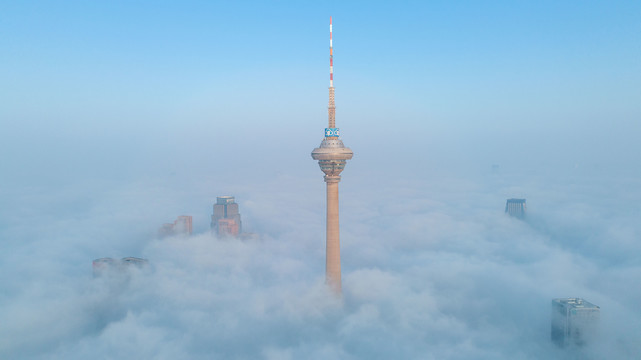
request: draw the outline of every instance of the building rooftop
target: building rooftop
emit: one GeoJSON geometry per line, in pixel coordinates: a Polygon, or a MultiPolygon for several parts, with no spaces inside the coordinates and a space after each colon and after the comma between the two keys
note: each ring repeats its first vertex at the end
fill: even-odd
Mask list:
{"type": "Polygon", "coordinates": [[[507,203],[519,203],[517,204],[525,203],[526,201],[526,199],[522,199],[512,198],[511,199],[507,199],[507,203]]]}
{"type": "Polygon", "coordinates": [[[553,299],[553,302],[563,306],[567,306],[573,308],[597,309],[601,308],[600,307],[585,300],[581,298],[559,298],[557,299],[553,299]]]}
{"type": "Polygon", "coordinates": [[[235,200],[234,196],[218,196],[217,199],[217,204],[221,205],[230,204],[235,202],[235,200]]]}
{"type": "Polygon", "coordinates": [[[141,265],[146,265],[150,262],[146,259],[145,259],[134,257],[124,257],[126,258],[122,258],[121,261],[124,264],[131,264],[141,265]]]}

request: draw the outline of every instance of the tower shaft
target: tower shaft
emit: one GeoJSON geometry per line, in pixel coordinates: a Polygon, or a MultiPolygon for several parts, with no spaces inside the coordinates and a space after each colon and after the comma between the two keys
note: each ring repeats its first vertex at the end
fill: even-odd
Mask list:
{"type": "Polygon", "coordinates": [[[329,286],[337,293],[341,293],[341,275],[340,252],[339,217],[339,191],[338,184],[340,180],[340,176],[332,177],[326,177],[327,193],[327,207],[326,230],[326,280],[329,286]]]}

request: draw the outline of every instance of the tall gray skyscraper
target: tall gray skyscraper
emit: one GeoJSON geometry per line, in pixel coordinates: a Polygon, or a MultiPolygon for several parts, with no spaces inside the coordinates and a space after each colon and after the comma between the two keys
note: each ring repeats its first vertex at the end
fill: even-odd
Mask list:
{"type": "Polygon", "coordinates": [[[596,337],[596,333],[600,316],[600,307],[595,305],[580,298],[561,298],[552,300],[551,329],[551,340],[557,345],[561,347],[574,346],[582,346],[587,342],[596,337]]]}

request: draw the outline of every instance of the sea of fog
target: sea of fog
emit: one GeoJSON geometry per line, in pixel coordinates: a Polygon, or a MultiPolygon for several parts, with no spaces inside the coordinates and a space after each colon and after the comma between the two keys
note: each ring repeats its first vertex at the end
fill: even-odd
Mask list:
{"type": "Polygon", "coordinates": [[[303,178],[280,173],[269,177],[218,180],[215,174],[198,179],[184,175],[103,181],[86,179],[54,184],[15,184],[2,190],[0,209],[0,359],[81,359],[96,358],[217,359],[626,359],[641,357],[641,265],[640,178],[597,173],[587,175],[573,168],[561,173],[521,173],[488,166],[486,171],[399,177],[346,170],[340,185],[343,295],[337,298],[324,286],[324,184],[318,170],[303,178]],[[581,349],[559,349],[550,342],[550,301],[560,297],[581,297],[602,307],[598,338],[581,349]],[[255,240],[217,239],[209,230],[211,207],[217,195],[236,195],[245,230],[258,234],[255,240]],[[92,259],[103,257],[121,258],[129,255],[149,259],[150,267],[117,278],[92,276],[92,259]],[[157,228],[183,214],[194,216],[194,235],[158,238],[157,228]],[[505,200],[514,197],[527,199],[528,214],[523,221],[504,214],[505,200]]]}

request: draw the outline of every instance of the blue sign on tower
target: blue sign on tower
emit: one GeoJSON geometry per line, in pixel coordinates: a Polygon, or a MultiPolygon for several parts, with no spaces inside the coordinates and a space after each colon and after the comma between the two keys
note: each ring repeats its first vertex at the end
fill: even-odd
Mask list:
{"type": "Polygon", "coordinates": [[[339,128],[325,128],[325,137],[338,137],[340,136],[340,132],[339,128]]]}

